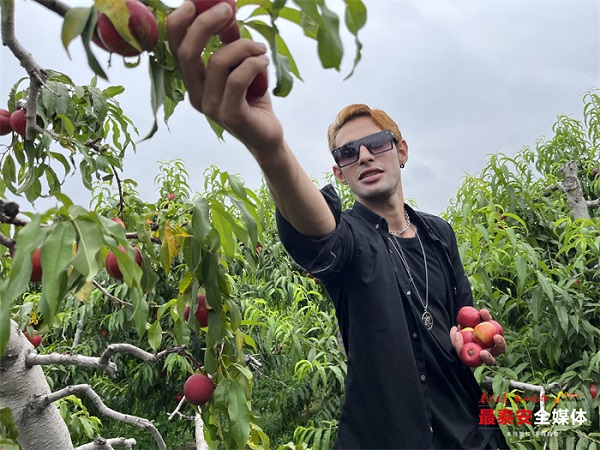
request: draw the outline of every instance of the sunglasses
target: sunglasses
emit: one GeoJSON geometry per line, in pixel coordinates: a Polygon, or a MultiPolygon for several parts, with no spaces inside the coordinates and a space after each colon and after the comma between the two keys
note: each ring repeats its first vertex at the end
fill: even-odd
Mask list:
{"type": "Polygon", "coordinates": [[[384,130],[367,136],[360,139],[349,142],[333,150],[332,153],[334,159],[337,165],[341,168],[357,162],[359,158],[360,148],[362,146],[366,147],[372,155],[377,155],[393,149],[393,145],[395,140],[392,134],[391,130],[384,130]]]}

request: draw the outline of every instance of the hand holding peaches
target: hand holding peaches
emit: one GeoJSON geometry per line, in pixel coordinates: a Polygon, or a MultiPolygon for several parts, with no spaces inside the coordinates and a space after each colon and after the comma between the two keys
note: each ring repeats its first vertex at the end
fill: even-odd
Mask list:
{"type": "Polygon", "coordinates": [[[504,339],[504,332],[502,326],[497,322],[492,319],[491,315],[487,309],[478,310],[471,306],[465,306],[460,309],[457,316],[457,326],[452,327],[450,331],[450,339],[459,357],[464,364],[470,367],[476,367],[484,363],[488,365],[496,364],[494,357],[506,352],[506,343],[504,339]]]}

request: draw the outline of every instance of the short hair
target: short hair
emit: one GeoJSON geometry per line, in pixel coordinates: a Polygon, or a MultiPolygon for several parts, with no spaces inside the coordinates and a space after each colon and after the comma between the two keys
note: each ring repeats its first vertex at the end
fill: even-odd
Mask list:
{"type": "Polygon", "coordinates": [[[337,115],[334,123],[331,124],[328,129],[328,142],[330,150],[335,149],[335,140],[339,131],[345,124],[354,119],[360,117],[370,117],[378,127],[384,130],[390,129],[395,140],[398,142],[402,142],[402,135],[397,124],[382,110],[378,109],[372,109],[365,104],[352,104],[342,109],[337,115]]]}

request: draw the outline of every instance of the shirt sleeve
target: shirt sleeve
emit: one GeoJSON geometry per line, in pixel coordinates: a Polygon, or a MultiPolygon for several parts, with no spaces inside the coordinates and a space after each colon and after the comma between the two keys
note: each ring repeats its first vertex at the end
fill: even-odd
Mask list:
{"type": "Polygon", "coordinates": [[[320,238],[312,238],[299,233],[281,214],[279,210],[276,210],[276,221],[280,239],[287,251],[295,262],[310,273],[321,278],[326,277],[331,274],[339,273],[341,268],[348,259],[353,250],[352,239],[349,227],[342,214],[341,200],[332,185],[329,184],[320,190],[336,220],[336,229],[328,235],[320,238]]]}

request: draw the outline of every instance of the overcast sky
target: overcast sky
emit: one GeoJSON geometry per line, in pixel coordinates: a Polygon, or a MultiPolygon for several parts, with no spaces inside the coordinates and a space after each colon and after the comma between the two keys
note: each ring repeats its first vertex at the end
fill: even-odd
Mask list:
{"type": "MultiPolygon", "coordinates": [[[[352,77],[345,81],[354,57],[353,38],[343,31],[346,52],[341,72],[321,68],[315,44],[294,27],[282,26],[282,34],[297,61],[304,82],[296,81],[289,97],[274,100],[274,106],[286,132],[286,138],[308,174],[321,182],[333,163],[327,151],[326,129],[340,109],[350,103],[363,103],[386,110],[398,123],[409,146],[409,161],[403,172],[404,192],[420,209],[438,214],[446,208],[466,175],[480,172],[490,154],[500,152],[511,154],[534,144],[540,136],[551,136],[551,128],[559,114],[581,119],[584,93],[600,86],[600,1],[365,1],[368,13],[367,25],[360,33],[363,57],[352,77]]],[[[228,135],[224,143],[218,141],[203,117],[186,103],[177,109],[167,128],[164,124],[152,140],[138,144],[137,153],[127,156],[123,176],[140,182],[139,190],[146,201],[156,201],[154,181],[159,160],[182,159],[190,175],[193,190],[202,190],[202,172],[211,165],[242,176],[248,186],[255,188],[261,184],[261,171],[245,149],[228,135]]],[[[70,45],[72,60],[68,59],[60,41],[61,18],[30,0],[15,0],[17,36],[41,66],[68,73],[78,84],[87,84],[92,76],[78,40],[70,45]]],[[[123,85],[127,90],[118,99],[127,116],[133,119],[143,137],[152,126],[149,79],[146,68],[126,69],[118,58],[114,58],[108,73],[111,85],[123,85]]],[[[0,48],[0,107],[5,107],[10,87],[25,73],[7,47],[0,48]]],[[[89,196],[82,195],[79,174],[65,186],[66,194],[87,207],[89,196]]],[[[341,0],[327,1],[336,12],[343,12],[341,0]]],[[[89,0],[69,0],[68,4],[91,5],[89,0]]],[[[98,50],[97,57],[106,64],[107,54],[98,50]]],[[[181,0],[169,0],[170,5],[179,5],[181,0]]],[[[8,142],[7,137],[0,137],[0,144],[8,142]]],[[[22,210],[30,209],[22,199],[22,210]]]]}

